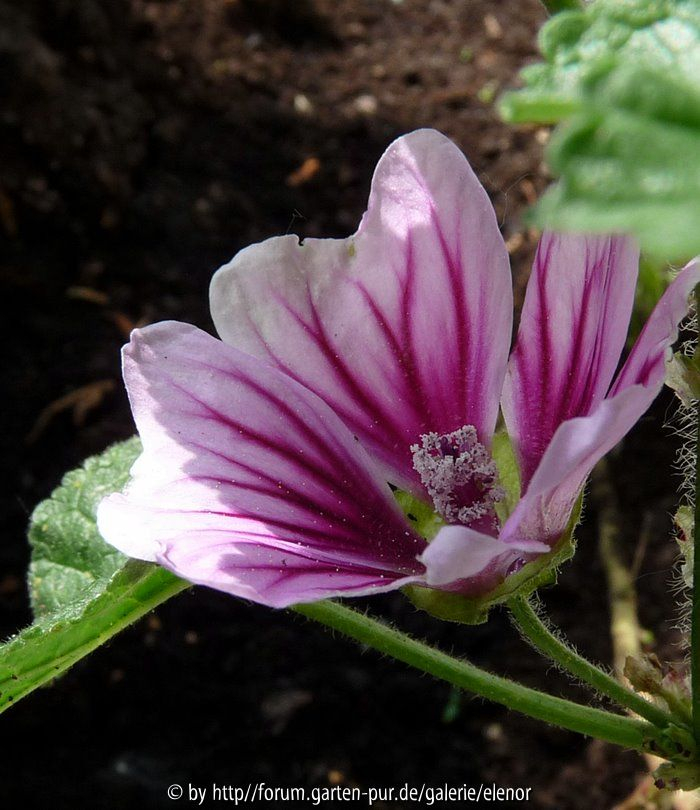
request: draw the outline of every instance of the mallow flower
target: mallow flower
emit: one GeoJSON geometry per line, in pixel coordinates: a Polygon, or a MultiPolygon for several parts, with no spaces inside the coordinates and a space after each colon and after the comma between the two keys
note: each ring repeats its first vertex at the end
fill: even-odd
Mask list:
{"type": "Polygon", "coordinates": [[[700,275],[699,262],[691,262],[670,284],[617,375],[632,310],[639,260],[637,245],[624,236],[542,235],[528,285],[517,338],[509,359],[514,305],[508,255],[489,198],[457,146],[434,130],[419,130],[398,139],[386,151],[375,170],[367,210],[356,233],[347,239],[272,238],[244,249],[214,275],[210,292],[211,312],[220,340],[185,323],[164,322],[134,331],[123,353],[124,378],[143,448],[125,493],[108,496],[99,506],[98,527],[106,540],[127,555],[159,563],[185,579],[275,607],[336,596],[364,595],[411,585],[411,593],[482,601],[551,558],[571,529],[582,488],[594,464],[630,430],[661,390],[667,357],[700,275]],[[496,430],[500,407],[509,439],[496,430]]]}

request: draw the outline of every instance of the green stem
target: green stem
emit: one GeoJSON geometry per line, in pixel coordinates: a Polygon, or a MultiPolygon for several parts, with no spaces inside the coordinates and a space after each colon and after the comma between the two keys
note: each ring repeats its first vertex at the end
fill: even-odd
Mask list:
{"type": "MultiPolygon", "coordinates": [[[[696,739],[700,741],[700,547],[700,399],[696,403],[697,434],[696,439],[695,502],[694,507],[693,558],[693,577],[691,623],[691,649],[690,653],[691,673],[692,707],[693,731],[696,739]]],[[[695,290],[696,316],[700,331],[700,284],[695,290]]],[[[695,350],[696,359],[700,357],[700,335],[695,350]]]]}
{"type": "Polygon", "coordinates": [[[648,723],[575,703],[546,694],[485,671],[465,661],[453,658],[363,614],[331,601],[323,601],[310,604],[296,605],[293,609],[303,615],[394,658],[456,686],[493,701],[526,715],[566,729],[632,749],[645,750],[650,739],[658,737],[658,729],[648,723]]]}
{"type": "Polygon", "coordinates": [[[607,696],[623,707],[629,709],[659,727],[664,727],[670,724],[679,724],[677,720],[636,693],[628,689],[611,676],[580,655],[554,634],[539,616],[528,600],[522,597],[516,597],[508,602],[508,607],[519,629],[537,650],[582,681],[593,687],[598,692],[607,696]]]}

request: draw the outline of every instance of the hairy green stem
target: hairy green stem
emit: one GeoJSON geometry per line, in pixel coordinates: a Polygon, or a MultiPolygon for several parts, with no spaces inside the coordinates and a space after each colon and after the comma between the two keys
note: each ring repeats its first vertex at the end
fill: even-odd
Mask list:
{"type": "MultiPolygon", "coordinates": [[[[691,673],[692,705],[693,730],[696,740],[700,740],[700,547],[700,399],[695,404],[697,425],[696,447],[695,491],[694,514],[693,550],[693,578],[691,620],[691,649],[690,653],[691,673]]],[[[700,284],[695,289],[696,318],[700,329],[700,284]]],[[[696,360],[700,355],[700,335],[695,350],[696,360]]]]}
{"type": "Polygon", "coordinates": [[[596,691],[609,697],[619,705],[630,710],[654,724],[660,727],[680,722],[638,694],[628,689],[613,677],[583,657],[561,639],[547,626],[527,599],[522,597],[516,597],[508,602],[508,607],[519,629],[526,638],[540,652],[577,678],[593,687],[596,691]]]}
{"type": "Polygon", "coordinates": [[[330,600],[293,606],[295,611],[370,647],[449,683],[526,715],[569,730],[600,739],[631,749],[645,750],[651,738],[658,738],[659,730],[647,722],[614,714],[546,694],[485,671],[465,661],[457,659],[412,638],[364,614],[330,600]]]}

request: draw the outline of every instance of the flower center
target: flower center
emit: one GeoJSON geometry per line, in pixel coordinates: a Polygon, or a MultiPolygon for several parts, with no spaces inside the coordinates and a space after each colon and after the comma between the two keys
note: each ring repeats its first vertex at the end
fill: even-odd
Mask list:
{"type": "Polygon", "coordinates": [[[496,523],[495,503],[505,498],[505,491],[498,483],[498,469],[486,447],[478,441],[476,429],[469,424],[448,434],[429,433],[420,436],[421,444],[412,445],[413,464],[429,494],[436,510],[447,523],[470,525],[480,521],[483,529],[496,523]]]}

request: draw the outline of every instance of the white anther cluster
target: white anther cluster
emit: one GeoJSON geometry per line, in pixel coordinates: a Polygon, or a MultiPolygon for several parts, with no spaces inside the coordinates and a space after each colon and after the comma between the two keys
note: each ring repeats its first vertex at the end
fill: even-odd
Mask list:
{"type": "Polygon", "coordinates": [[[428,433],[421,436],[421,445],[416,444],[411,446],[414,468],[418,473],[432,500],[436,511],[449,523],[469,525],[488,517],[495,519],[494,504],[505,497],[505,492],[498,482],[498,470],[486,447],[478,441],[476,429],[469,424],[449,434],[428,433]]]}

